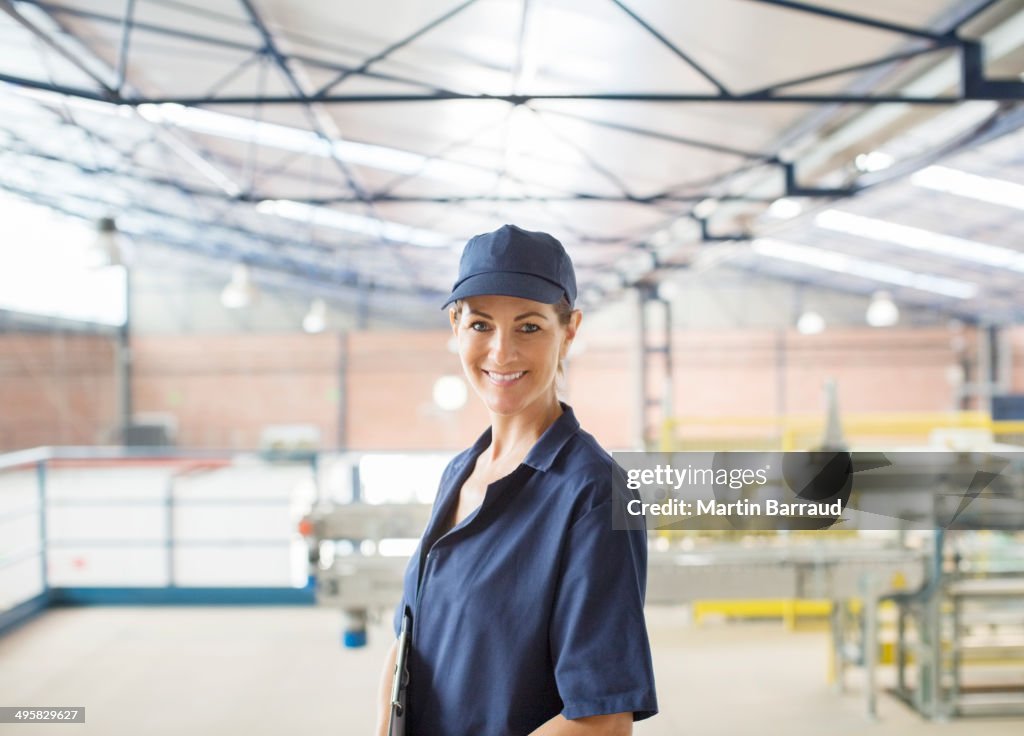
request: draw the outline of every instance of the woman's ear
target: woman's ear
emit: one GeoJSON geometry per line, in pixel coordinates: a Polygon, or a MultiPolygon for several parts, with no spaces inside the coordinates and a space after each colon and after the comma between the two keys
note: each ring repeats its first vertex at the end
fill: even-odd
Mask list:
{"type": "Polygon", "coordinates": [[[450,307],[448,311],[451,325],[453,333],[457,336],[458,335],[459,321],[456,315],[456,310],[454,307],[450,307]]]}
{"type": "Polygon", "coordinates": [[[567,354],[572,342],[575,338],[582,320],[582,312],[579,310],[573,310],[570,316],[563,341],[562,348],[560,352],[560,356],[563,360],[567,354]]]}

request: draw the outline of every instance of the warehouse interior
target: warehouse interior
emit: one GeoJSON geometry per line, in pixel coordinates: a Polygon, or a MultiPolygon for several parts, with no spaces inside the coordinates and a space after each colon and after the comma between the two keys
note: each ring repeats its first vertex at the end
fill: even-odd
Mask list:
{"type": "MultiPolygon", "coordinates": [[[[648,527],[647,617],[661,713],[634,725],[635,734],[786,732],[1020,734],[1024,714],[1024,0],[345,0],[0,0],[0,655],[0,709],[81,708],[87,734],[375,732],[377,687],[406,565],[428,520],[444,466],[487,428],[491,417],[465,378],[444,303],[468,238],[508,223],[556,235],[574,261],[583,323],[566,361],[560,395],[598,442],[616,455],[842,452],[887,453],[894,472],[855,486],[867,497],[926,510],[831,527],[648,527]]],[[[45,732],[55,725],[4,721],[0,733],[45,732]]]]}

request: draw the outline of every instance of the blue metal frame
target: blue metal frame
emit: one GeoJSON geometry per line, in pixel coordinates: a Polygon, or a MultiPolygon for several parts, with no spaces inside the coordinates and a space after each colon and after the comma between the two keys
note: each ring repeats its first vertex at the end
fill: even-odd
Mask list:
{"type": "Polygon", "coordinates": [[[213,605],[217,606],[238,605],[315,605],[315,587],[308,585],[302,588],[249,587],[227,588],[185,587],[98,587],[53,589],[49,599],[49,606],[116,605],[213,605]]]}
{"type": "Polygon", "coordinates": [[[20,626],[30,621],[48,608],[50,604],[50,593],[46,592],[36,596],[21,603],[4,612],[0,612],[0,637],[10,633],[20,626]]]}

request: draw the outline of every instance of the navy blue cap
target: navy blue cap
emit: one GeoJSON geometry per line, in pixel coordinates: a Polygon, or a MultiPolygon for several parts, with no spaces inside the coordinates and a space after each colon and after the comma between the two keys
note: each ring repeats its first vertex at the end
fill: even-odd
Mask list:
{"type": "Polygon", "coordinates": [[[570,306],[574,305],[577,293],[574,269],[571,261],[560,241],[547,233],[524,230],[516,226],[506,224],[493,232],[477,235],[470,239],[464,248],[460,262],[458,279],[442,309],[458,299],[483,295],[498,295],[519,297],[554,305],[565,296],[570,306]]]}

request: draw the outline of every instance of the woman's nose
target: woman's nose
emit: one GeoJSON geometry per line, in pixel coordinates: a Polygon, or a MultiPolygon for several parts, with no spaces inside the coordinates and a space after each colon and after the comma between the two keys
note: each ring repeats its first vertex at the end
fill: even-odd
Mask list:
{"type": "Polygon", "coordinates": [[[516,350],[512,332],[500,329],[494,329],[491,335],[490,348],[490,356],[493,363],[497,366],[502,366],[510,363],[516,358],[516,350]]]}

